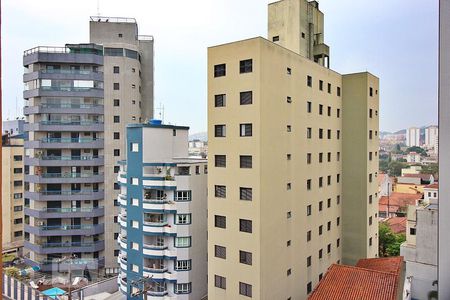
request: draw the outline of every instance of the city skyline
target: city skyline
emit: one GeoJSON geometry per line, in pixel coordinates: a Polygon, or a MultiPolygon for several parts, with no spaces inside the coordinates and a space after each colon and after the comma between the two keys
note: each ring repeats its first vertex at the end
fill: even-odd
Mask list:
{"type": "MultiPolygon", "coordinates": [[[[437,2],[427,6],[418,1],[378,2],[357,3],[347,0],[334,3],[328,0],[321,0],[321,10],[327,14],[325,43],[334,45],[332,52],[331,68],[342,73],[350,73],[360,70],[370,70],[381,79],[380,130],[392,132],[414,126],[437,124],[437,57],[437,2]],[[347,33],[346,28],[352,28],[352,37],[347,33]],[[408,52],[401,51],[409,44],[408,52]]],[[[191,133],[206,131],[206,49],[208,45],[227,43],[234,40],[267,35],[266,18],[268,9],[258,1],[214,1],[196,0],[188,3],[180,2],[177,10],[172,10],[170,4],[160,1],[139,5],[145,9],[137,9],[139,1],[131,1],[125,6],[116,1],[99,1],[100,15],[134,17],[141,23],[140,29],[155,36],[155,108],[164,105],[164,119],[166,123],[191,125],[191,133]],[[192,107],[196,107],[189,115],[185,113],[192,107]]],[[[20,61],[24,50],[34,47],[35,43],[62,46],[67,40],[67,36],[73,36],[73,42],[86,42],[87,19],[98,12],[96,1],[61,2],[55,3],[48,0],[38,3],[28,0],[4,3],[4,79],[5,83],[3,115],[4,119],[21,115],[23,105],[20,61]],[[58,28],[54,27],[55,22],[59,24],[58,28]],[[59,14],[49,13],[57,10],[59,14]],[[35,24],[32,28],[27,24],[35,24]]],[[[157,109],[155,116],[160,117],[157,109]]]]}

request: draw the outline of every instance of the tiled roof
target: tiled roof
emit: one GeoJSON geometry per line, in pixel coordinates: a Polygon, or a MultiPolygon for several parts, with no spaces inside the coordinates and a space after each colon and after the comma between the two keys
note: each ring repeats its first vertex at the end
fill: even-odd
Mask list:
{"type": "Polygon", "coordinates": [[[396,300],[398,287],[399,275],[391,272],[387,272],[364,268],[333,264],[308,298],[310,300],[396,300]]]}
{"type": "MultiPolygon", "coordinates": [[[[403,177],[422,178],[420,179],[423,181],[430,181],[430,178],[432,174],[404,174],[403,177]]],[[[436,174],[437,175],[433,175],[435,181],[439,180],[438,179],[438,175],[436,174]]]]}
{"type": "Polygon", "coordinates": [[[438,183],[432,183],[434,184],[427,185],[423,188],[432,189],[438,189],[438,183]]]}
{"type": "Polygon", "coordinates": [[[386,220],[386,221],[391,229],[394,233],[402,233],[406,232],[407,222],[407,218],[405,217],[393,217],[386,220]]]}
{"type": "MultiPolygon", "coordinates": [[[[396,256],[398,257],[375,258],[362,259],[357,262],[356,267],[368,269],[385,272],[396,274],[400,274],[402,268],[403,262],[403,256],[396,256]]],[[[403,219],[401,218],[391,218],[394,219],[403,219]]]]}
{"type": "Polygon", "coordinates": [[[388,199],[388,196],[384,196],[380,197],[379,202],[379,211],[386,211],[388,203],[389,203],[390,212],[396,212],[402,207],[407,207],[407,205],[415,205],[418,200],[423,198],[423,194],[419,193],[415,194],[392,192],[388,199]]]}

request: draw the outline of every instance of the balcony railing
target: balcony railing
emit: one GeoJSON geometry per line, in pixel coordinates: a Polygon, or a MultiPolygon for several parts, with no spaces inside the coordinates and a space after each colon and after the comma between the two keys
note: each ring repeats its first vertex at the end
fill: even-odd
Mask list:
{"type": "Polygon", "coordinates": [[[163,227],[168,225],[168,222],[166,221],[157,222],[153,222],[145,220],[144,220],[143,224],[146,226],[157,227],[163,227]]]}
{"type": "Polygon", "coordinates": [[[97,74],[101,74],[104,73],[99,71],[85,70],[79,70],[61,69],[44,69],[39,71],[43,74],[64,74],[83,75],[97,74]]]}
{"type": "Polygon", "coordinates": [[[103,158],[103,156],[81,156],[55,156],[51,155],[53,156],[47,156],[37,157],[38,159],[45,160],[77,160],[75,161],[82,160],[90,160],[99,158],[103,158]]]}
{"type": "Polygon", "coordinates": [[[95,87],[71,87],[51,86],[42,86],[39,88],[43,91],[53,91],[72,92],[84,92],[96,90],[103,90],[103,88],[95,87]]]}
{"type": "Polygon", "coordinates": [[[169,203],[169,200],[167,199],[156,199],[144,198],[144,200],[143,201],[147,203],[156,204],[164,204],[169,203]]]}
{"type": "Polygon", "coordinates": [[[47,196],[50,195],[62,195],[66,196],[75,195],[91,195],[94,193],[100,192],[98,191],[90,191],[80,190],[64,191],[60,190],[56,191],[48,190],[50,191],[42,191],[38,192],[40,193],[47,196]]]}
{"type": "Polygon", "coordinates": [[[168,246],[166,245],[155,245],[145,244],[144,242],[144,247],[151,250],[164,250],[168,249],[168,246]]]}
{"type": "Polygon", "coordinates": [[[104,139],[96,138],[43,138],[39,141],[47,143],[89,143],[101,140],[103,140],[104,139]]]}
{"type": "Polygon", "coordinates": [[[47,120],[39,122],[38,121],[39,124],[44,125],[92,125],[103,124],[103,122],[101,121],[85,121],[87,120],[82,121],[64,120],[47,120]]]}
{"type": "Polygon", "coordinates": [[[159,268],[145,267],[144,265],[144,270],[145,270],[151,273],[163,273],[168,271],[168,268],[163,266],[162,266],[159,268]]]}
{"type": "Polygon", "coordinates": [[[44,173],[40,174],[41,177],[46,178],[87,178],[99,175],[103,175],[103,172],[94,172],[92,173],[44,173]]]}
{"type": "Polygon", "coordinates": [[[35,226],[42,230],[70,230],[89,229],[94,229],[95,227],[100,225],[98,224],[94,225],[53,225],[35,226]]]}
{"type": "Polygon", "coordinates": [[[100,207],[95,207],[69,208],[45,208],[38,210],[40,211],[50,213],[67,213],[86,212],[92,212],[96,209],[101,209],[104,207],[102,206],[100,207]]]}
{"type": "Polygon", "coordinates": [[[52,248],[71,247],[92,247],[102,242],[100,241],[96,241],[98,242],[69,242],[49,243],[44,243],[40,244],[41,247],[46,248],[52,248]]]}
{"type": "Polygon", "coordinates": [[[44,46],[40,46],[24,51],[24,56],[27,56],[36,53],[60,53],[65,54],[63,53],[82,54],[94,54],[102,56],[104,52],[99,49],[94,48],[89,44],[85,44],[87,45],[72,45],[64,47],[44,46]]]}
{"type": "Polygon", "coordinates": [[[43,103],[37,106],[44,108],[61,108],[84,109],[88,109],[98,107],[103,107],[103,105],[99,104],[82,104],[76,103],[70,104],[72,103],[61,104],[57,104],[43,103]]]}

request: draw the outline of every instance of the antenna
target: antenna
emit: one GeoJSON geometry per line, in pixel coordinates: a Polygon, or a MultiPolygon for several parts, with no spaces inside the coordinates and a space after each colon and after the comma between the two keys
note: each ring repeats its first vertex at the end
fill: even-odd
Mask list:
{"type": "Polygon", "coordinates": [[[163,124],[164,122],[164,104],[163,106],[161,102],[160,105],[160,106],[155,109],[160,111],[159,112],[159,114],[158,112],[159,118],[162,122],[163,124]]]}
{"type": "Polygon", "coordinates": [[[97,15],[100,16],[100,0],[97,0],[97,15]]]}

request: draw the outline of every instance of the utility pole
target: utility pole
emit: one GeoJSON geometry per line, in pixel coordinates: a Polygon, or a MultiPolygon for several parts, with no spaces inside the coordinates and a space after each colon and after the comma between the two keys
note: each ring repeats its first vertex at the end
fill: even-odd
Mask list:
{"type": "Polygon", "coordinates": [[[150,283],[155,283],[157,287],[160,284],[151,277],[143,277],[141,278],[136,280],[132,280],[130,283],[130,287],[131,286],[138,289],[137,291],[133,293],[130,291],[127,292],[132,296],[135,297],[142,295],[144,300],[147,300],[148,298],[147,292],[151,289],[150,283]]]}

